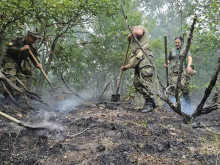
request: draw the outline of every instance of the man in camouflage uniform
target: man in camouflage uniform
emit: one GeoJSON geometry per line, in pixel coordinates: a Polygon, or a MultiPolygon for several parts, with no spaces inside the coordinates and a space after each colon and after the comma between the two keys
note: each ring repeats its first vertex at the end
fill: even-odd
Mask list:
{"type": "MultiPolygon", "coordinates": [[[[40,38],[38,34],[34,31],[29,31],[25,39],[21,37],[18,37],[9,42],[7,46],[6,53],[3,58],[2,63],[3,72],[6,77],[12,82],[18,86],[18,87],[23,88],[23,86],[17,81],[21,80],[21,81],[26,88],[27,84],[27,78],[32,76],[30,60],[31,60],[35,67],[42,68],[42,64],[37,65],[33,58],[31,56],[29,52],[30,49],[32,51],[34,55],[38,56],[37,52],[33,45],[36,41],[36,40],[40,38]]],[[[19,96],[17,92],[7,86],[8,89],[11,94],[15,96],[19,96]]],[[[3,93],[7,98],[7,93],[3,92],[3,93]]]]}
{"type": "MultiPolygon", "coordinates": [[[[168,65],[163,65],[167,68],[172,61],[172,64],[170,76],[170,84],[176,86],[177,82],[179,69],[181,60],[183,56],[184,50],[185,52],[185,47],[183,47],[183,37],[179,36],[175,38],[175,48],[172,49],[169,54],[167,61],[168,65]]],[[[191,77],[191,75],[193,75],[195,71],[192,68],[192,57],[190,51],[188,51],[187,58],[183,65],[184,69],[183,68],[183,73],[181,81],[181,91],[185,100],[185,101],[189,103],[189,84],[191,77]]],[[[173,93],[175,92],[175,88],[172,88],[171,91],[173,93]]]]}
{"type": "MultiPolygon", "coordinates": [[[[152,93],[151,92],[153,89],[153,84],[152,80],[153,72],[153,68],[152,64],[148,58],[149,57],[153,63],[153,55],[150,49],[149,39],[149,35],[148,31],[144,26],[140,25],[132,27],[133,34],[134,33],[135,34],[138,40],[142,47],[148,55],[148,57],[145,55],[135,42],[135,40],[133,39],[131,56],[130,54],[128,65],[125,66],[120,69],[125,70],[132,68],[135,70],[134,75],[134,84],[136,91],[137,91],[142,94],[146,101],[146,102],[143,108],[142,112],[147,112],[151,111],[158,106],[157,105],[157,104],[152,93]]],[[[128,40],[130,40],[134,37],[130,33],[128,36],[128,40]]]]}

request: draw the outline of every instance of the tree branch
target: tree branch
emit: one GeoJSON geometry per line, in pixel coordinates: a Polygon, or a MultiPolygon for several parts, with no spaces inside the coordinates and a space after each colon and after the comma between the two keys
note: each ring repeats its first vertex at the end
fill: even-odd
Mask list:
{"type": "Polygon", "coordinates": [[[213,72],[212,78],[210,82],[208,87],[206,88],[204,96],[202,100],[193,114],[192,117],[195,118],[195,117],[200,115],[203,114],[203,107],[212,90],[216,83],[216,79],[217,80],[220,69],[220,58],[219,56],[218,64],[215,69],[214,74],[213,72]]]}

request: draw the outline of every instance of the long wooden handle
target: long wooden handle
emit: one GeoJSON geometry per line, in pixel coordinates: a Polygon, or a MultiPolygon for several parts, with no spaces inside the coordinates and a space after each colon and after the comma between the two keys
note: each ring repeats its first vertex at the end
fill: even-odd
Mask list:
{"type": "MultiPolygon", "coordinates": [[[[123,63],[122,67],[123,65],[124,67],[126,62],[128,51],[129,51],[130,43],[132,41],[129,40],[126,51],[123,63]]],[[[123,73],[123,69],[122,71],[121,69],[120,76],[117,86],[116,94],[118,94],[119,89],[122,78],[123,73]]]]}
{"type": "Polygon", "coordinates": [[[0,111],[0,115],[8,119],[9,120],[10,120],[15,123],[20,124],[21,124],[21,121],[17,120],[17,119],[10,116],[0,111]]]}
{"type": "Polygon", "coordinates": [[[32,126],[31,126],[26,123],[24,123],[17,119],[4,113],[0,111],[0,115],[13,122],[21,126],[28,128],[32,128],[32,126]]]}
{"type": "MultiPolygon", "coordinates": [[[[168,65],[167,56],[167,36],[164,36],[165,48],[165,61],[166,65],[168,65]]],[[[167,84],[167,88],[169,85],[169,81],[168,72],[168,68],[166,68],[166,74],[167,84]]]]}
{"type": "MultiPolygon", "coordinates": [[[[55,89],[50,81],[47,76],[44,70],[42,69],[44,68],[40,68],[41,71],[43,75],[46,79],[49,84],[54,91],[55,91],[55,89]]],[[[38,66],[40,64],[30,49],[29,52],[36,63],[38,66]]]]}

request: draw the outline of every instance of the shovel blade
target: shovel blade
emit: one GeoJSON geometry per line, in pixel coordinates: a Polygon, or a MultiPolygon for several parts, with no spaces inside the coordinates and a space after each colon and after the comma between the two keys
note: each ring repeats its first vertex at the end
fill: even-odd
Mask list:
{"type": "Polygon", "coordinates": [[[31,129],[46,129],[46,127],[42,126],[38,125],[40,126],[35,125],[37,126],[33,125],[30,125],[26,123],[22,122],[18,124],[26,128],[31,129]]]}
{"type": "Polygon", "coordinates": [[[120,94],[114,94],[116,95],[112,95],[111,100],[111,102],[118,102],[120,99],[120,94]]]}

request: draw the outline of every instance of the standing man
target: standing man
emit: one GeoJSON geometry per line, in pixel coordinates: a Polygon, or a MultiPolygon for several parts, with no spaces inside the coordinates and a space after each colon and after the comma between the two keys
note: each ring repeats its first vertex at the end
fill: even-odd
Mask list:
{"type": "MultiPolygon", "coordinates": [[[[167,69],[172,61],[172,66],[170,76],[171,80],[170,81],[171,84],[176,86],[177,81],[178,77],[179,69],[181,60],[183,56],[184,50],[185,52],[185,48],[183,45],[183,37],[179,36],[177,36],[174,40],[175,44],[175,48],[171,49],[171,50],[168,57],[167,62],[168,65],[165,64],[164,67],[167,69]]],[[[191,76],[191,75],[195,74],[195,72],[192,68],[192,57],[190,51],[189,51],[187,55],[187,58],[182,67],[184,67],[183,69],[183,73],[181,81],[181,91],[186,102],[190,103],[189,96],[189,84],[191,76]]],[[[175,88],[173,88],[172,91],[173,93],[175,90],[175,88]]]]}
{"type": "Polygon", "coordinates": [[[128,65],[121,67],[122,70],[127,70],[131,68],[135,69],[134,76],[134,84],[136,91],[137,91],[142,94],[145,99],[146,102],[144,106],[142,111],[143,113],[152,111],[152,110],[158,106],[151,91],[152,91],[153,87],[152,77],[153,75],[153,67],[150,61],[150,60],[153,61],[153,55],[150,49],[149,39],[149,35],[148,31],[144,26],[140,25],[132,27],[132,32],[134,33],[138,40],[141,46],[147,54],[148,58],[138,46],[133,38],[132,34],[128,34],[128,40],[133,40],[132,45],[132,52],[129,58],[129,60],[128,65]]]}
{"type": "MultiPolygon", "coordinates": [[[[18,82],[17,77],[22,82],[25,87],[27,87],[27,78],[31,76],[32,76],[31,66],[30,61],[31,60],[35,67],[39,68],[43,68],[41,64],[37,65],[34,60],[31,56],[29,52],[30,49],[32,51],[34,55],[38,55],[36,50],[33,46],[37,39],[40,39],[39,35],[34,31],[28,31],[26,38],[18,37],[8,43],[6,51],[6,53],[3,58],[2,65],[4,75],[12,82],[18,86],[18,87],[23,88],[23,86],[18,82]]],[[[15,98],[19,97],[18,93],[9,87],[7,87],[9,91],[15,98]]],[[[4,96],[7,98],[8,94],[4,92],[4,96]]]]}

